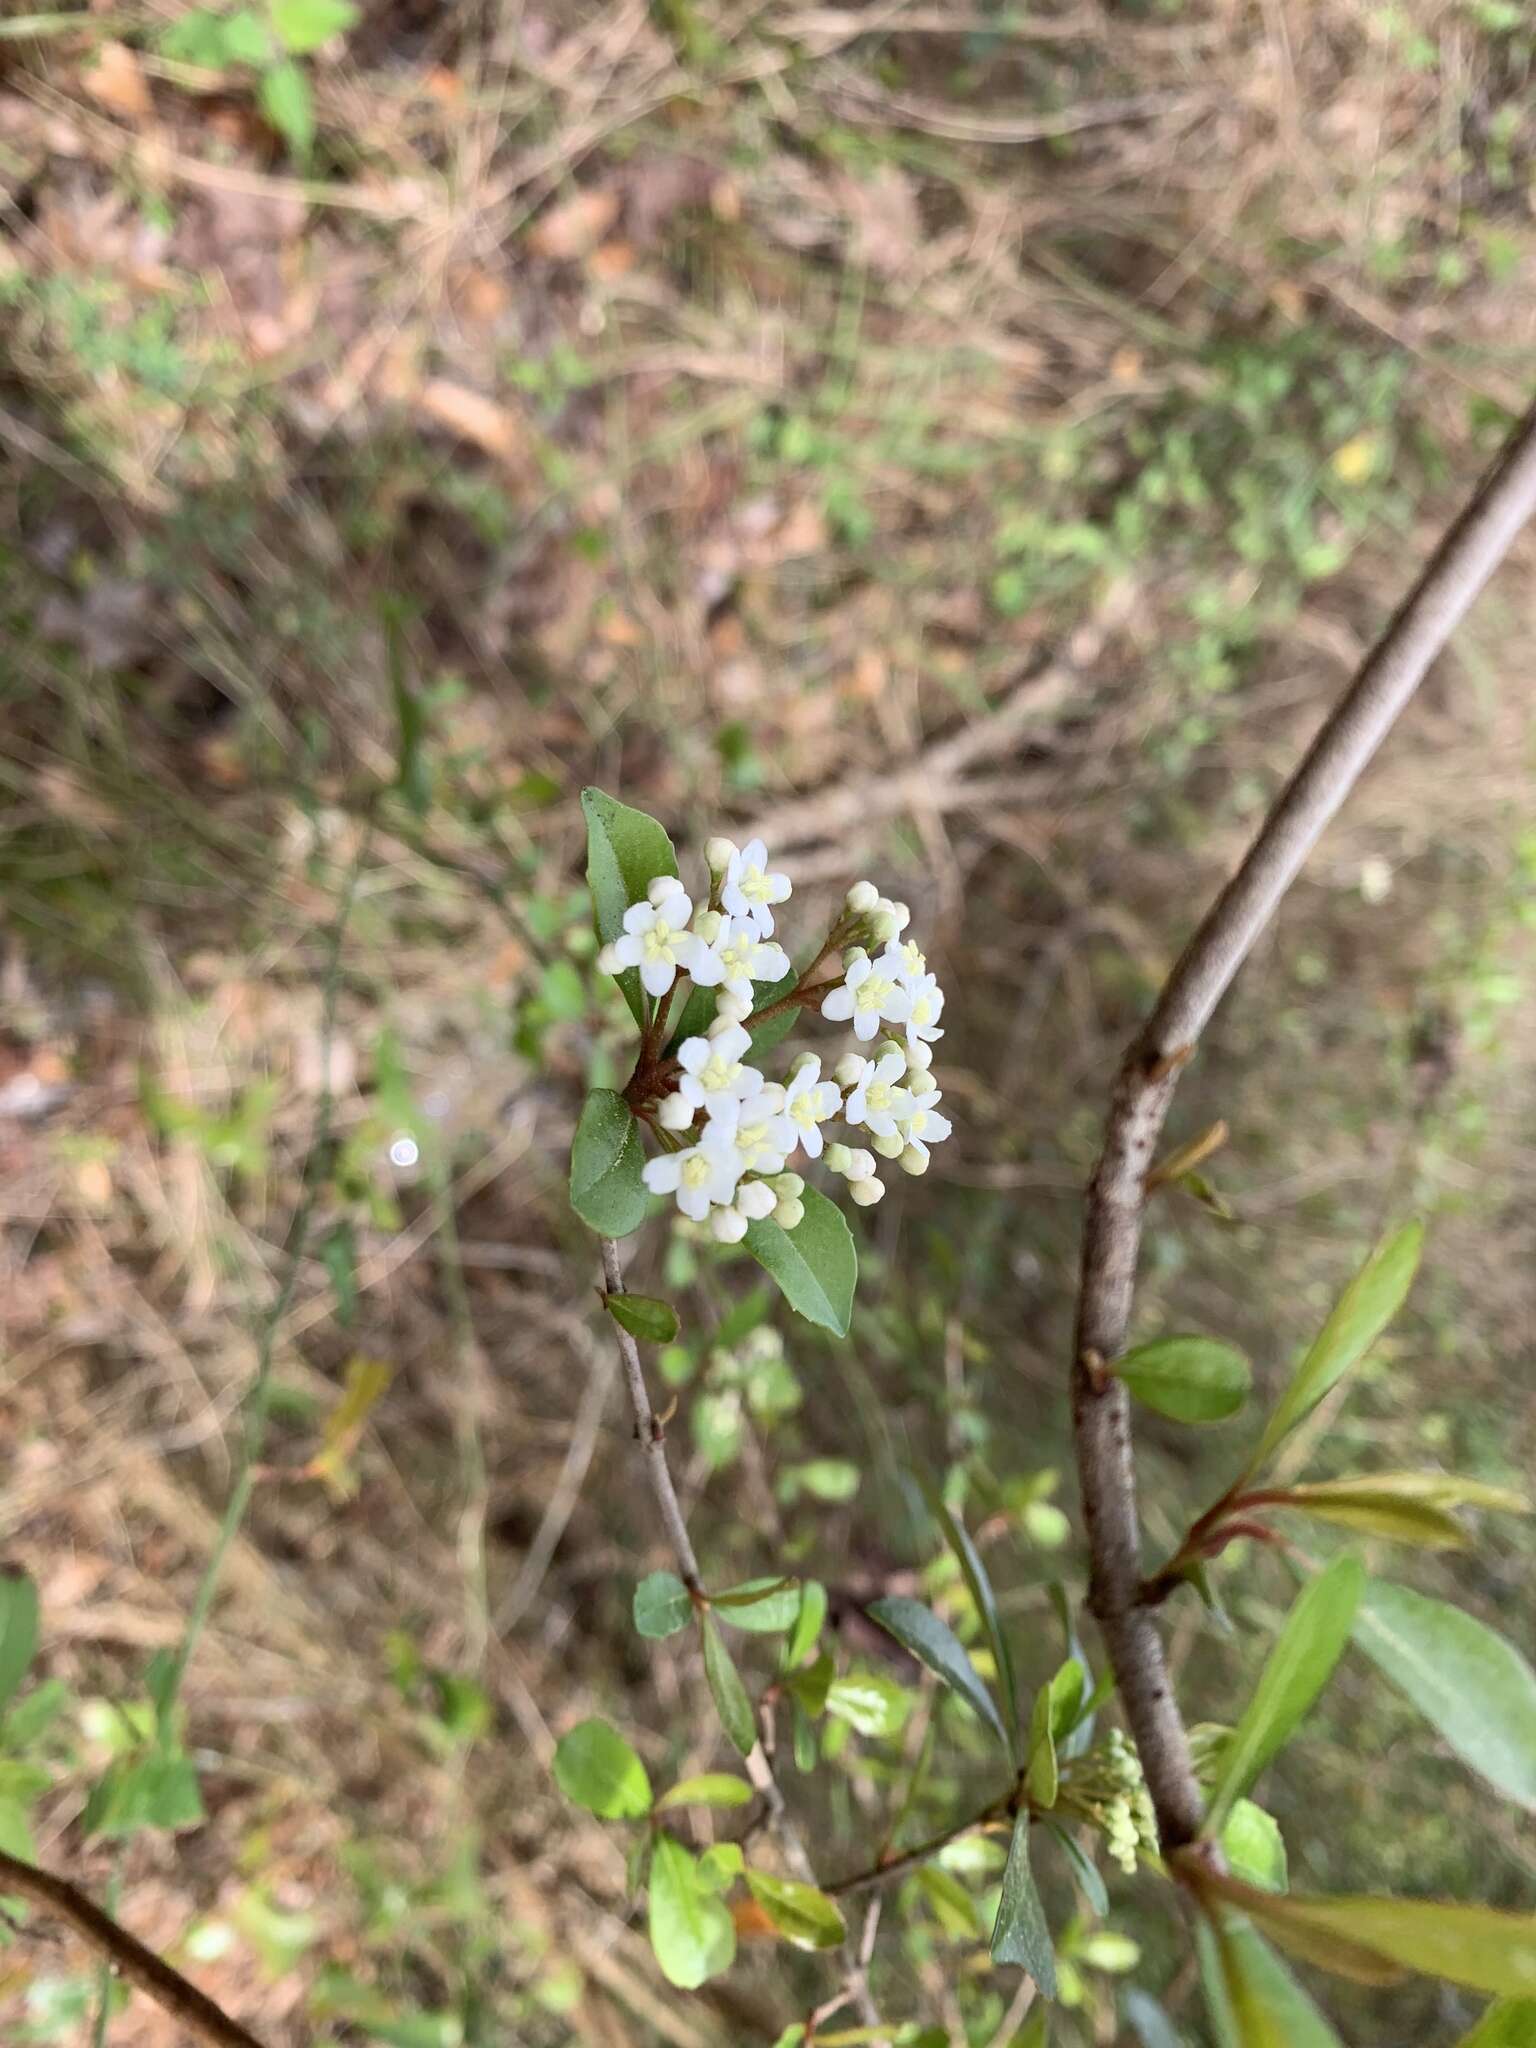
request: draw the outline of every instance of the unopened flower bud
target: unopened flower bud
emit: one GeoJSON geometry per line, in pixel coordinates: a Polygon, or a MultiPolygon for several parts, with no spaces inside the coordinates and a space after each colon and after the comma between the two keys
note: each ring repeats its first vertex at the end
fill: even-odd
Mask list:
{"type": "Polygon", "coordinates": [[[911,1176],[920,1176],[928,1170],[929,1158],[927,1153],[915,1145],[909,1145],[899,1154],[899,1162],[903,1170],[911,1176]]]}
{"type": "Polygon", "coordinates": [[[845,899],[846,909],[857,915],[864,915],[874,910],[879,902],[878,892],[874,884],[867,880],[859,880],[848,891],[845,899]]]}
{"type": "Polygon", "coordinates": [[[753,1180],[742,1183],[737,1190],[734,1207],[750,1221],[762,1220],[773,1213],[778,1203],[778,1196],[769,1184],[761,1180],[753,1180]]]}
{"type": "Polygon", "coordinates": [[[679,1092],[674,1092],[665,1098],[660,1105],[656,1118],[661,1128],[676,1132],[687,1130],[693,1123],[696,1113],[695,1107],[679,1092]]]}
{"type": "Polygon", "coordinates": [[[722,1244],[735,1244],[745,1236],[748,1225],[748,1218],[733,1207],[715,1209],[710,1215],[710,1227],[713,1237],[722,1244]]]}
{"type": "Polygon", "coordinates": [[[860,1055],[851,1052],[841,1059],[834,1070],[834,1078],[838,1085],[845,1089],[855,1086],[863,1074],[864,1062],[860,1055]]]}
{"type": "Polygon", "coordinates": [[[851,1148],[842,1143],[834,1143],[827,1146],[824,1156],[828,1170],[835,1174],[846,1175],[853,1161],[854,1154],[851,1148]]]}
{"type": "Polygon", "coordinates": [[[803,1194],[805,1185],[804,1178],[794,1171],[786,1171],[773,1177],[769,1183],[778,1195],[786,1199],[797,1198],[803,1194]]]}
{"type": "Polygon", "coordinates": [[[819,1056],[808,1051],[803,1051],[791,1062],[790,1073],[791,1078],[809,1066],[819,1067],[819,1056]]]}
{"type": "Polygon", "coordinates": [[[725,871],[738,850],[734,842],[723,836],[713,836],[706,843],[704,851],[706,862],[712,874],[719,874],[725,871]]]}
{"type": "Polygon", "coordinates": [[[707,1035],[713,1036],[722,1031],[743,1023],[751,1013],[751,1003],[749,999],[738,996],[727,991],[719,995],[715,1016],[708,1029],[707,1035]]]}
{"type": "Polygon", "coordinates": [[[805,1212],[803,1203],[798,1197],[785,1197],[779,1201],[773,1212],[773,1220],[786,1231],[791,1231],[803,1220],[805,1212]]]}
{"type": "Polygon", "coordinates": [[[845,971],[853,967],[856,963],[869,957],[866,949],[861,946],[853,946],[845,949],[842,957],[845,971]]]}
{"type": "Polygon", "coordinates": [[[905,1051],[909,1069],[915,1072],[924,1072],[931,1067],[933,1055],[931,1046],[925,1041],[918,1039],[906,1045],[905,1051]]]}
{"type": "Polygon", "coordinates": [[[624,971],[622,964],[617,957],[615,944],[610,943],[604,945],[598,952],[596,964],[601,972],[615,977],[624,971]]]}
{"type": "Polygon", "coordinates": [[[885,1134],[874,1134],[870,1140],[874,1150],[882,1157],[888,1159],[900,1158],[905,1147],[905,1141],[896,1131],[885,1134]]]}
{"type": "Polygon", "coordinates": [[[876,1162],[872,1153],[862,1147],[851,1151],[848,1164],[843,1170],[851,1184],[868,1179],[875,1174],[876,1162]]]}
{"type": "Polygon", "coordinates": [[[707,945],[712,947],[719,937],[724,921],[719,912],[706,908],[696,911],[692,920],[691,930],[707,945]]]}
{"type": "Polygon", "coordinates": [[[873,1206],[881,1200],[885,1192],[884,1184],[872,1174],[866,1177],[851,1181],[849,1185],[849,1193],[856,1206],[864,1207],[873,1206]]]}
{"type": "Polygon", "coordinates": [[[658,906],[669,897],[678,893],[680,885],[674,876],[658,875],[652,879],[647,888],[647,897],[652,906],[658,906]]]}

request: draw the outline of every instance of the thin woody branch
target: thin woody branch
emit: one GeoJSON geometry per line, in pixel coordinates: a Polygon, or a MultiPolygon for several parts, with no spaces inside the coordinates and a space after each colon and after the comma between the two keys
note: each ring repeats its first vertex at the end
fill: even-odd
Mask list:
{"type": "Polygon", "coordinates": [[[152,1999],[195,2039],[211,2048],[262,2048],[256,2037],[232,2019],[203,1992],[117,1924],[70,1882],[0,1851],[0,1892],[23,1897],[64,1921],[124,1979],[152,1999]]]}
{"type": "MultiPolygon", "coordinates": [[[[614,1323],[635,1430],[650,1487],[681,1578],[697,1606],[705,1599],[702,1579],[667,1461],[664,1428],[652,1409],[637,1343],[633,1335],[614,1323]]],[[[757,1743],[744,1762],[748,1778],[765,1804],[770,1821],[796,1877],[809,1884],[816,1882],[812,1865],[788,1811],[762,1742],[757,1743]]],[[[600,1242],[604,1284],[610,1294],[622,1293],[625,1284],[617,1242],[604,1237],[600,1242]]]]}
{"type": "Polygon", "coordinates": [[[1128,1394],[1108,1369],[1125,1346],[1131,1314],[1149,1174],[1178,1077],[1207,1022],[1308,856],[1522,527],[1536,512],[1536,411],[1533,406],[1434,554],[1273,806],[1239,867],[1195,932],[1163,988],[1152,1015],[1129,1049],[1113,1091],[1102,1152],[1087,1192],[1072,1384],[1074,1427],[1090,1563],[1089,1604],[1099,1623],[1152,1799],[1165,1854],[1197,1839],[1204,1809],[1154,1616],[1144,1599],[1128,1394]]]}

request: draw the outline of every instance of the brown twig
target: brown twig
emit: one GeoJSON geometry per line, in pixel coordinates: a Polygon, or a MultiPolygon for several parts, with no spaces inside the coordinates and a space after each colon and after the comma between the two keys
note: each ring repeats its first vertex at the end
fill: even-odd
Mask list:
{"type": "Polygon", "coordinates": [[[146,1994],[188,2032],[210,2048],[262,2048],[256,2037],[232,2019],[199,1989],[121,1927],[71,1883],[0,1851],[0,1892],[21,1896],[61,1918],[125,1980],[146,1994]]]}
{"type": "Polygon", "coordinates": [[[1152,1015],[1129,1049],[1112,1094],[1103,1147],[1087,1196],[1073,1374],[1074,1429],[1090,1559],[1090,1607],[1098,1620],[1149,1788],[1165,1854],[1196,1840],[1204,1811],[1156,1623],[1144,1599],[1127,1390],[1106,1368],[1123,1350],[1130,1321],[1149,1170],[1180,1071],[1209,1018],[1312,849],[1536,506],[1536,410],[1533,406],[1440,544],[1267,816],[1240,866],[1195,932],[1162,990],[1152,1015]]]}

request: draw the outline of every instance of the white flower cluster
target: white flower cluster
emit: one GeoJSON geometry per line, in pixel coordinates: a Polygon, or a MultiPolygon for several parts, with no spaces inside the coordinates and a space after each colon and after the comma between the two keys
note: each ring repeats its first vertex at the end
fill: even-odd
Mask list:
{"type": "Polygon", "coordinates": [[[887,1033],[869,1055],[852,1051],[824,1078],[820,1055],[801,1052],[781,1085],[747,1062],[755,983],[781,981],[791,972],[788,956],[774,938],[774,907],[792,894],[788,876],[772,871],[761,839],[742,847],[716,837],[705,848],[712,881],[709,900],[697,911],[676,877],[660,876],[625,914],[622,935],[598,956],[609,974],[637,968],[644,990],[660,1004],[668,1003],[681,976],[720,992],[712,1024],[677,1047],[675,1085],[656,1105],[653,1125],[670,1149],[644,1166],[644,1183],[655,1193],[672,1194],[682,1215],[707,1224],[720,1242],[738,1242],[752,1221],[771,1217],[787,1230],[802,1221],[804,1180],[787,1166],[798,1151],[844,1178],[854,1203],[869,1207],[884,1194],[875,1154],[916,1175],[927,1169],[930,1146],[951,1134],[930,1069],[945,998],[917,945],[903,938],[911,913],[863,881],[854,886],[819,955],[784,1001],[798,1003],[805,989],[819,991],[821,1016],[850,1026],[863,1046],[887,1033]],[[868,1135],[869,1148],[826,1142],[822,1126],[837,1118],[868,1135]],[[826,978],[822,965],[840,954],[841,976],[826,978]]]}

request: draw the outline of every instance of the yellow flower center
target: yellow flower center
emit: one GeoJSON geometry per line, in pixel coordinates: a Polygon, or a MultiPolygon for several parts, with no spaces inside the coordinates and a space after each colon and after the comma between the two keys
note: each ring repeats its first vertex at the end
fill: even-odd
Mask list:
{"type": "Polygon", "coordinates": [[[681,1170],[681,1179],[684,1185],[691,1189],[695,1189],[705,1184],[709,1179],[711,1170],[709,1161],[696,1155],[683,1163],[681,1170]]]}
{"type": "Polygon", "coordinates": [[[752,902],[765,903],[768,897],[768,882],[766,872],[760,868],[754,867],[747,870],[740,880],[739,887],[742,895],[752,902]]]}
{"type": "Polygon", "coordinates": [[[911,1011],[911,1020],[913,1024],[920,1027],[929,1024],[932,1020],[932,1002],[927,996],[920,996],[913,1004],[911,1011]]]}
{"type": "Polygon", "coordinates": [[[901,956],[907,972],[915,976],[924,973],[926,966],[925,956],[915,942],[909,941],[904,943],[901,949],[901,956]]]}
{"type": "Polygon", "coordinates": [[[921,1135],[926,1126],[927,1118],[927,1112],[920,1109],[914,1112],[908,1122],[907,1132],[909,1139],[915,1139],[921,1135]]]}
{"type": "Polygon", "coordinates": [[[877,1080],[870,1083],[866,1091],[866,1103],[868,1108],[878,1113],[887,1111],[890,1106],[892,1089],[889,1083],[877,1080]]]}
{"type": "Polygon", "coordinates": [[[791,1114],[802,1128],[810,1129],[817,1121],[815,1102],[811,1091],[807,1090],[796,1097],[791,1106],[791,1114]]]}
{"type": "Polygon", "coordinates": [[[644,946],[648,958],[655,959],[669,956],[674,937],[673,929],[665,921],[657,921],[645,935],[644,946]]]}
{"type": "Polygon", "coordinates": [[[861,1012],[879,1011],[892,992],[895,983],[889,978],[871,973],[863,982],[857,991],[856,1006],[861,1012]]]}
{"type": "Polygon", "coordinates": [[[722,1055],[717,1052],[707,1061],[698,1078],[706,1092],[717,1092],[730,1086],[740,1071],[739,1063],[726,1061],[722,1055]]]}

